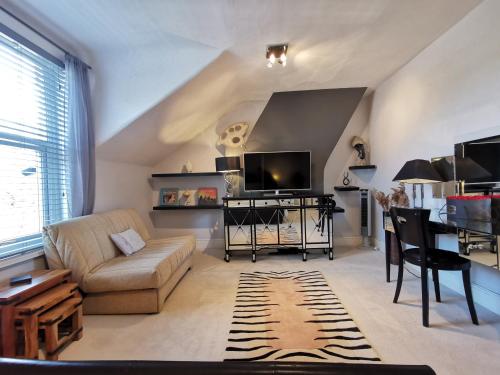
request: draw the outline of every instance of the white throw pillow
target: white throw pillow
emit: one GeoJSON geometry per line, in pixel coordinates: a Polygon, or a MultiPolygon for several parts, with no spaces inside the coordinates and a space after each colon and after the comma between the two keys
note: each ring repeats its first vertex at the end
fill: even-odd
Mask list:
{"type": "Polygon", "coordinates": [[[129,229],[123,232],[111,235],[111,239],[120,250],[127,256],[131,255],[145,247],[145,243],[138,233],[134,229],[129,229]]]}

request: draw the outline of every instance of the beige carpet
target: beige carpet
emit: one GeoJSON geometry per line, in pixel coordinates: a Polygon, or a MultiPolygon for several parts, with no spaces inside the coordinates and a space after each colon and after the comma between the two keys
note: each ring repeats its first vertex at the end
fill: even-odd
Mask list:
{"type": "Polygon", "coordinates": [[[336,260],[330,261],[320,252],[312,252],[305,263],[296,255],[272,256],[260,254],[256,263],[251,263],[249,252],[234,253],[230,263],[223,262],[223,249],[195,254],[193,269],[188,272],[168,298],[160,314],[119,316],[84,316],[83,338],[67,347],[60,356],[61,360],[96,359],[203,361],[222,361],[225,357],[240,272],[297,270],[320,271],[363,333],[385,363],[414,364],[429,364],[439,375],[478,374],[500,374],[500,317],[476,305],[480,326],[472,325],[465,298],[443,286],[441,291],[443,303],[430,302],[430,328],[421,327],[421,312],[420,280],[406,272],[399,304],[392,304],[395,286],[395,266],[392,275],[393,282],[385,283],[384,253],[368,249],[336,246],[336,260]]]}
{"type": "Polygon", "coordinates": [[[260,271],[240,273],[225,359],[227,361],[259,360],[318,361],[357,363],[381,361],[344,308],[338,298],[332,291],[320,271],[302,271],[260,271]]]}

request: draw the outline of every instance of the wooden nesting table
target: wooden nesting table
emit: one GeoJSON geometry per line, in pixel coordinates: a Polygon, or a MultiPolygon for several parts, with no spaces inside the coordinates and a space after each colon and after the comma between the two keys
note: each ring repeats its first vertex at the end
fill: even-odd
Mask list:
{"type": "Polygon", "coordinates": [[[32,283],[12,287],[8,283],[0,286],[0,323],[1,329],[0,352],[3,357],[13,357],[38,358],[38,344],[39,330],[43,330],[45,334],[45,344],[48,359],[57,359],[58,353],[64,344],[71,340],[81,338],[82,322],[81,298],[77,284],[69,281],[71,270],[36,270],[31,272],[32,278],[32,283]],[[72,318],[69,334],[61,338],[58,332],[59,323],[70,317],[72,318]],[[19,338],[23,338],[23,353],[19,354],[20,342],[19,338]]]}

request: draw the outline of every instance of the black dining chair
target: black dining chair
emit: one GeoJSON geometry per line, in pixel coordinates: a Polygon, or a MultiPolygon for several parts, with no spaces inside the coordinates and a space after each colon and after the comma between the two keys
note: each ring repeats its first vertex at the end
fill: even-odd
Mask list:
{"type": "Polygon", "coordinates": [[[431,241],[428,228],[429,222],[430,210],[426,209],[416,209],[392,207],[390,213],[395,232],[398,241],[399,258],[397,286],[393,302],[397,304],[403,280],[404,261],[420,267],[420,275],[421,281],[423,324],[425,327],[429,327],[429,305],[428,282],[428,269],[432,270],[436,299],[437,302],[441,302],[439,283],[439,270],[452,271],[462,271],[465,294],[471,317],[473,323],[478,325],[478,321],[473,301],[471,288],[470,273],[471,264],[470,260],[460,256],[455,252],[437,249],[431,241]],[[403,251],[402,243],[416,247],[407,249],[403,251]]]}

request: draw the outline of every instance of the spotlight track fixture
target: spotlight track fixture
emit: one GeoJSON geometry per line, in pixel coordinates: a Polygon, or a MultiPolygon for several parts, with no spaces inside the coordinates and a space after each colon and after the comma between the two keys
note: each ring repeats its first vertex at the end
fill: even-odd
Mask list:
{"type": "Polygon", "coordinates": [[[278,45],[273,45],[267,46],[266,53],[267,67],[272,68],[276,62],[280,63],[284,68],[287,62],[287,58],[288,44],[280,44],[278,45]]]}

